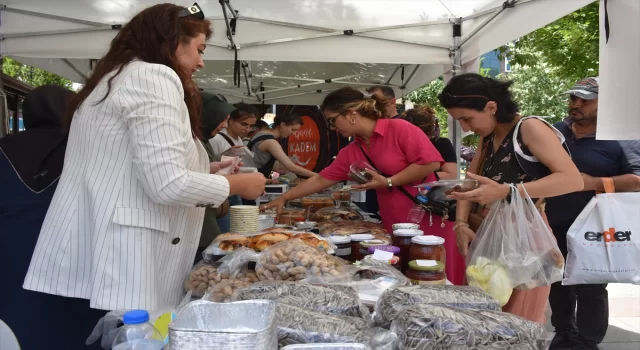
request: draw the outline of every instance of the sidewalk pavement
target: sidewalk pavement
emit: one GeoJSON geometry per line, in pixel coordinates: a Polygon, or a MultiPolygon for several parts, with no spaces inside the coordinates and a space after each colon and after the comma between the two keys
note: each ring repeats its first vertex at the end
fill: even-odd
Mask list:
{"type": "MultiPolygon", "coordinates": [[[[609,295],[609,306],[610,312],[608,332],[603,342],[600,346],[602,350],[640,350],[640,285],[620,284],[610,284],[607,288],[609,295]]],[[[550,324],[547,324],[549,342],[553,337],[553,329],[550,324]]]]}

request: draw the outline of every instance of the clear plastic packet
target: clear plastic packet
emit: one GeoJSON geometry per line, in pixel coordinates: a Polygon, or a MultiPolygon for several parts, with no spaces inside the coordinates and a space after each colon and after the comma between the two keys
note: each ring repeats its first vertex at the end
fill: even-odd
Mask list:
{"type": "Polygon", "coordinates": [[[388,289],[381,295],[377,302],[374,315],[374,321],[377,327],[388,328],[395,317],[404,309],[418,304],[423,305],[436,305],[460,308],[477,309],[482,309],[500,311],[501,307],[498,301],[478,288],[466,286],[439,286],[418,285],[414,286],[405,286],[388,289]]]}
{"type": "Polygon", "coordinates": [[[379,223],[362,220],[350,220],[348,221],[329,221],[319,222],[317,225],[318,230],[322,236],[336,235],[341,236],[347,236],[353,234],[370,233],[376,235],[389,235],[379,223]]]}
{"type": "Polygon", "coordinates": [[[311,217],[311,221],[321,222],[325,221],[346,220],[363,220],[363,216],[355,209],[345,208],[326,207],[316,211],[311,217]]]}
{"type": "Polygon", "coordinates": [[[258,299],[267,299],[290,305],[338,315],[356,317],[366,319],[370,319],[370,315],[368,311],[360,302],[358,295],[355,290],[347,286],[333,285],[314,285],[300,282],[280,281],[266,281],[256,283],[248,287],[238,290],[231,299],[235,301],[258,299]]]}
{"type": "Polygon", "coordinates": [[[467,277],[469,284],[480,288],[498,300],[503,305],[507,303],[513,288],[530,289],[551,284],[562,279],[564,261],[553,235],[528,194],[521,196],[517,188],[511,184],[511,200],[502,200],[494,203],[478,230],[476,238],[472,242],[467,260],[467,277]]]}
{"type": "Polygon", "coordinates": [[[248,266],[249,262],[257,260],[257,253],[250,249],[242,248],[229,254],[220,260],[214,263],[206,261],[201,261],[195,265],[185,280],[184,285],[185,291],[192,293],[193,297],[202,297],[205,299],[219,302],[229,298],[237,288],[244,287],[259,280],[253,271],[249,271],[248,266]]]}
{"type": "Polygon", "coordinates": [[[298,238],[293,238],[288,240],[278,243],[268,248],[259,254],[256,265],[256,271],[258,278],[262,281],[274,280],[279,281],[297,281],[302,280],[310,276],[323,277],[336,276],[340,274],[338,271],[339,267],[348,263],[347,261],[330,255],[322,251],[307,244],[298,238]]]}
{"type": "Polygon", "coordinates": [[[337,270],[338,274],[324,276],[310,275],[301,282],[326,285],[339,285],[349,287],[356,291],[362,303],[366,306],[374,306],[379,298],[387,289],[395,287],[407,286],[411,283],[402,273],[395,268],[387,264],[378,266],[360,265],[346,265],[341,267],[337,270]]]}
{"type": "Polygon", "coordinates": [[[376,328],[370,328],[368,322],[360,318],[345,316],[340,316],[290,305],[278,302],[277,311],[277,323],[279,346],[313,343],[361,343],[369,345],[374,349],[383,350],[393,350],[397,342],[397,336],[387,330],[376,328]]]}
{"type": "Polygon", "coordinates": [[[240,159],[244,167],[256,167],[253,159],[254,153],[249,150],[246,146],[234,146],[225,151],[220,155],[223,157],[236,157],[240,159]]]}
{"type": "Polygon", "coordinates": [[[462,309],[436,305],[419,304],[402,310],[391,324],[391,331],[398,335],[401,349],[408,350],[457,349],[498,349],[541,350],[546,349],[546,331],[543,326],[511,314],[497,311],[485,310],[462,309]]]}

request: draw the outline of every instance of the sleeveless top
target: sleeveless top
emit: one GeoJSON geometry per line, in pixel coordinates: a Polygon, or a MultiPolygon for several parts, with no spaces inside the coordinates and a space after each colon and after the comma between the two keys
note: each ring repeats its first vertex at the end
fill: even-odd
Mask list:
{"type": "MultiPolygon", "coordinates": [[[[483,163],[481,175],[489,178],[499,183],[513,183],[530,182],[537,179],[525,172],[516,158],[513,142],[513,134],[515,129],[515,125],[505,137],[502,143],[494,153],[494,134],[489,135],[483,139],[483,151],[485,158],[483,163]]],[[[517,140],[524,154],[532,156],[527,146],[522,141],[521,133],[518,133],[517,140]]]]}

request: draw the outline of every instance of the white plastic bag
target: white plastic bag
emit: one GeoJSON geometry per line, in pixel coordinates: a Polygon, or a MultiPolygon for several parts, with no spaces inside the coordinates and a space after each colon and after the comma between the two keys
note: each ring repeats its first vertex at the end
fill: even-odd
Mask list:
{"type": "Polygon", "coordinates": [[[574,222],[567,234],[567,240],[568,250],[567,263],[563,285],[585,284],[628,283],[640,284],[640,236],[640,205],[640,193],[609,193],[596,195],[588,204],[574,222]]]}
{"type": "Polygon", "coordinates": [[[507,303],[513,288],[528,289],[548,285],[561,280],[564,263],[563,259],[553,235],[528,194],[521,196],[515,186],[511,185],[511,200],[504,200],[493,203],[487,216],[479,228],[475,239],[472,243],[467,260],[467,277],[469,284],[480,288],[498,300],[503,305],[507,303]]]}

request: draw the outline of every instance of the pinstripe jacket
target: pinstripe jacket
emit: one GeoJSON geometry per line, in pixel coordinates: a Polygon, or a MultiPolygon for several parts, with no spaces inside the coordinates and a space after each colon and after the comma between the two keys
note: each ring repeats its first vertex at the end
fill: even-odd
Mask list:
{"type": "Polygon", "coordinates": [[[24,284],[25,289],[70,297],[89,299],[91,308],[110,310],[139,308],[153,310],[177,305],[181,299],[184,279],[191,268],[199,241],[206,206],[218,206],[228,197],[229,183],[224,177],[209,174],[209,163],[206,151],[198,140],[193,138],[182,85],[176,73],[166,66],[133,61],[112,81],[112,89],[105,102],[97,103],[107,93],[106,77],[88,97],[76,113],[72,122],[62,175],[44,222],[24,284]]]}

